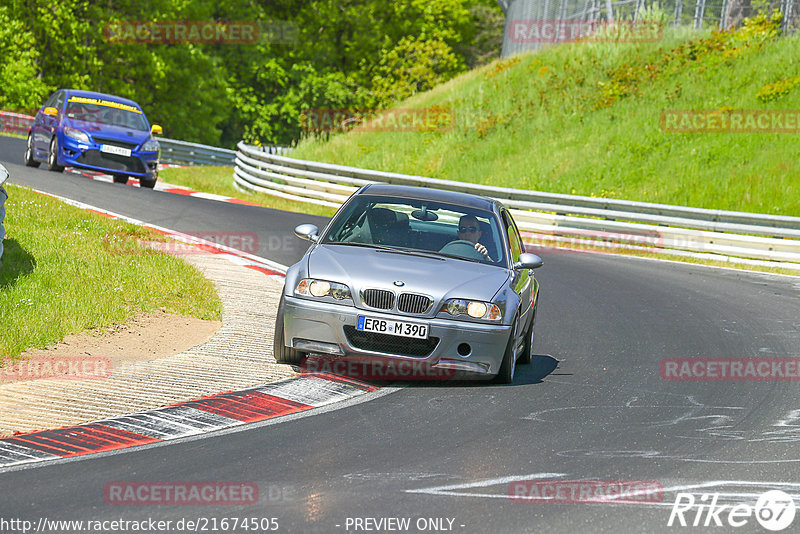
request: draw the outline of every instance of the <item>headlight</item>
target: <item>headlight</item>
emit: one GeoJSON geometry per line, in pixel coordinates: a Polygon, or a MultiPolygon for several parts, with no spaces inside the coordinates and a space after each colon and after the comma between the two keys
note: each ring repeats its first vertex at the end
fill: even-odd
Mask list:
{"type": "Polygon", "coordinates": [[[64,130],[64,134],[68,137],[86,143],[90,143],[90,140],[87,134],[79,130],[65,126],[64,130]]]}
{"type": "Polygon", "coordinates": [[[141,151],[146,152],[157,152],[159,149],[159,144],[156,140],[151,138],[146,141],[141,147],[141,151]]]}
{"type": "Polygon", "coordinates": [[[462,299],[450,299],[443,304],[441,311],[446,312],[452,316],[458,316],[464,314],[475,319],[481,319],[491,321],[502,321],[502,314],[498,306],[492,303],[480,301],[474,301],[462,299]]]}
{"type": "Polygon", "coordinates": [[[351,294],[349,288],[343,284],[323,280],[309,279],[302,279],[298,284],[295,290],[295,295],[318,297],[316,298],[331,297],[337,300],[352,300],[351,294]]]}

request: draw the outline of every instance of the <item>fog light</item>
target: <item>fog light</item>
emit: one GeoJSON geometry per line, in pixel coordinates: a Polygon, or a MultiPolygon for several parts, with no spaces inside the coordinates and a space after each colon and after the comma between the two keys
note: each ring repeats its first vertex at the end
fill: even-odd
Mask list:
{"type": "Polygon", "coordinates": [[[463,357],[468,357],[471,353],[471,346],[467,343],[462,343],[458,345],[457,350],[458,354],[463,357]]]}
{"type": "Polygon", "coordinates": [[[344,353],[338,344],[307,340],[303,339],[293,338],[293,344],[294,348],[305,352],[316,353],[321,353],[335,355],[344,355],[344,353]]]}

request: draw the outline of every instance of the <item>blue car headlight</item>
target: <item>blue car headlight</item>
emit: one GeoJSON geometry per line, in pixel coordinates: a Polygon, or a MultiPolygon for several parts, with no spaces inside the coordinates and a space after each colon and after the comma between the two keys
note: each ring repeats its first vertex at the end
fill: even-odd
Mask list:
{"type": "Polygon", "coordinates": [[[480,319],[493,322],[498,322],[502,320],[502,313],[499,307],[495,304],[488,302],[463,299],[448,299],[442,306],[440,311],[445,312],[454,317],[465,314],[474,319],[480,319]]]}
{"type": "Polygon", "coordinates": [[[156,140],[151,138],[146,141],[141,147],[141,151],[146,152],[157,152],[159,149],[159,144],[156,140]]]}
{"type": "Polygon", "coordinates": [[[65,127],[63,131],[64,135],[72,139],[85,143],[90,143],[89,136],[85,133],[79,130],[69,127],[65,127]]]}
{"type": "Polygon", "coordinates": [[[352,297],[348,286],[336,282],[314,279],[301,279],[295,289],[295,294],[300,296],[321,298],[330,297],[337,301],[345,301],[349,300],[352,304],[352,297]]]}

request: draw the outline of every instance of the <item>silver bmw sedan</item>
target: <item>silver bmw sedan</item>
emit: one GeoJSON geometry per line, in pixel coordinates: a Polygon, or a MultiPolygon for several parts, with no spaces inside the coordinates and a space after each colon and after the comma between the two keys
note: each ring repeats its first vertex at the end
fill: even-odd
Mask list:
{"type": "Polygon", "coordinates": [[[512,383],[516,364],[531,362],[539,287],[532,270],[542,265],[541,257],[525,252],[520,233],[508,209],[495,199],[427,188],[372,183],[361,188],[348,199],[321,233],[315,225],[305,224],[294,229],[298,236],[313,242],[302,259],[288,270],[278,309],[273,352],[277,361],[315,370],[379,380],[495,379],[503,383],[512,383]]]}

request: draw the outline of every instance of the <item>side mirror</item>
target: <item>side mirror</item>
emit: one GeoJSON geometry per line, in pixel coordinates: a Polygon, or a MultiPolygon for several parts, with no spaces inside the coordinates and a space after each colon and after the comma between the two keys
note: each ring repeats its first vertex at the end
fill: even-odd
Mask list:
{"type": "Polygon", "coordinates": [[[155,124],[151,126],[151,134],[157,135],[161,135],[163,134],[163,130],[161,126],[156,124],[155,124]]]}
{"type": "Polygon", "coordinates": [[[46,107],[42,110],[44,114],[50,116],[57,116],[58,112],[57,108],[53,107],[46,107]]]}
{"type": "Polygon", "coordinates": [[[519,261],[513,264],[513,269],[518,270],[535,269],[543,265],[543,260],[537,255],[529,253],[522,253],[519,257],[519,261]]]}
{"type": "Polygon", "coordinates": [[[318,238],[318,226],[311,224],[302,224],[297,226],[294,231],[296,236],[302,239],[314,242],[316,242],[318,238]]]}

